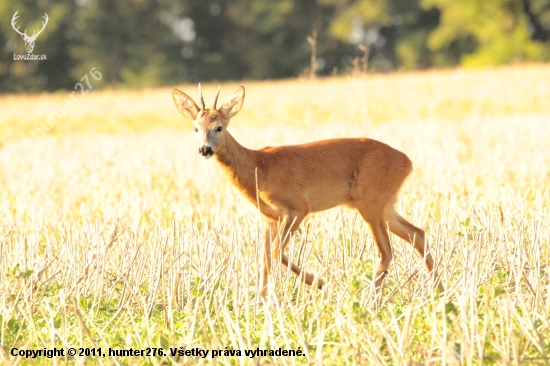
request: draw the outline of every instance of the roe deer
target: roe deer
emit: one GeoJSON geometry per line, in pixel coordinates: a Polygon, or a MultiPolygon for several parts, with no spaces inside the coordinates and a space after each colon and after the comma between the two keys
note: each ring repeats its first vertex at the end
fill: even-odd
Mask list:
{"type": "MultiPolygon", "coordinates": [[[[366,138],[337,138],[299,145],[268,147],[258,150],[250,150],[239,144],[227,130],[230,119],[240,111],[245,97],[244,87],[240,87],[228,96],[221,107],[216,110],[219,88],[212,108],[206,108],[199,83],[201,108],[187,95],[177,89],[173,89],[173,99],[179,112],[193,121],[195,136],[198,143],[198,152],[206,159],[213,157],[220,165],[229,179],[248,200],[258,207],[265,223],[265,251],[262,281],[262,296],[266,295],[268,276],[271,268],[272,258],[280,261],[310,286],[314,283],[314,276],[290,262],[284,253],[290,234],[295,232],[308,213],[320,211],[344,204],[357,209],[372,231],[381,259],[376,275],[375,286],[379,288],[388,272],[388,267],[392,259],[392,251],[387,229],[412,244],[424,259],[428,270],[432,271],[439,289],[444,290],[434,266],[434,261],[430,253],[425,251],[425,234],[423,230],[409,223],[393,209],[400,186],[412,170],[412,163],[405,154],[381,142],[366,138]]],[[[323,283],[319,280],[315,283],[320,289],[323,283]]]]}

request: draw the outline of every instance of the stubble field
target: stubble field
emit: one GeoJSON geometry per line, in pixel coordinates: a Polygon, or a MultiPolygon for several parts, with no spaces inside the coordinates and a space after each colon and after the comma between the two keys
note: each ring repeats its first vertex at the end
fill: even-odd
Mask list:
{"type": "MultiPolygon", "coordinates": [[[[327,285],[320,291],[305,286],[284,268],[275,269],[267,302],[259,297],[262,227],[258,211],[233,188],[214,161],[199,158],[190,122],[179,115],[171,100],[171,89],[92,91],[81,97],[50,127],[46,120],[71,93],[0,96],[0,359],[2,364],[74,363],[79,364],[325,364],[330,365],[513,364],[550,364],[550,66],[534,65],[480,70],[457,70],[332,79],[222,84],[221,99],[241,84],[247,89],[243,110],[233,118],[228,130],[247,148],[301,143],[334,137],[368,137],[380,140],[408,154],[415,168],[401,191],[396,209],[412,223],[424,229],[448,291],[439,298],[419,256],[403,240],[391,235],[395,257],[381,299],[375,296],[372,277],[378,258],[371,234],[356,210],[338,208],[308,216],[286,253],[298,264],[321,277],[327,285]],[[12,352],[71,347],[101,348],[106,357],[88,356],[26,359],[12,352]],[[162,348],[165,355],[145,356],[108,356],[108,350],[162,348]],[[273,350],[301,350],[303,356],[252,356],[244,351],[273,350]],[[171,354],[191,349],[209,350],[206,358],[171,354]]],[[[206,104],[211,105],[217,85],[204,85],[206,104]]],[[[196,99],[196,85],[174,85],[196,99]]]]}

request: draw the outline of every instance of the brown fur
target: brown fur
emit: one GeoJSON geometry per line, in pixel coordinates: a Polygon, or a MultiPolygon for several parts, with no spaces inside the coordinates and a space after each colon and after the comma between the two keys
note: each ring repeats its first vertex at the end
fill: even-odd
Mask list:
{"type": "MultiPolygon", "coordinates": [[[[203,111],[193,110],[191,98],[179,91],[174,91],[174,99],[180,112],[194,120],[194,124],[200,128],[199,136],[205,136],[217,126],[223,126],[224,132],[218,138],[209,140],[214,142],[214,156],[230,180],[251,203],[258,206],[265,223],[265,250],[262,291],[265,296],[268,277],[273,260],[279,260],[310,286],[314,283],[314,277],[289,261],[284,252],[290,235],[296,231],[303,220],[309,213],[320,211],[344,204],[357,209],[372,231],[381,259],[376,275],[375,285],[379,287],[383,282],[392,258],[392,251],[387,229],[412,244],[425,259],[428,270],[433,271],[439,288],[443,290],[430,253],[425,253],[425,234],[423,230],[409,223],[396,212],[393,206],[402,183],[412,170],[412,163],[406,155],[381,142],[365,138],[348,138],[324,140],[306,144],[264,148],[260,150],[251,150],[242,146],[225,130],[231,117],[239,111],[244,99],[244,89],[242,86],[229,96],[219,110],[211,109],[203,111]]],[[[323,286],[319,279],[317,287],[323,286]]]]}

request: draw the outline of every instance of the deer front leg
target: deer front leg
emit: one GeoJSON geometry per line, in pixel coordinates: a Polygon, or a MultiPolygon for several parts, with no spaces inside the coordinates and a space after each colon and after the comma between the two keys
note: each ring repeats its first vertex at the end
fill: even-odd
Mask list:
{"type": "Polygon", "coordinates": [[[262,277],[262,282],[261,295],[265,298],[267,294],[268,277],[271,269],[272,257],[271,255],[272,237],[275,238],[277,234],[276,227],[272,222],[268,222],[264,230],[264,257],[262,277]]]}
{"type": "MultiPolygon", "coordinates": [[[[300,267],[290,262],[288,258],[283,252],[286,247],[290,238],[290,235],[295,233],[304,217],[305,216],[288,216],[284,218],[282,223],[273,220],[268,222],[265,229],[265,251],[264,260],[262,297],[266,295],[268,278],[273,261],[279,261],[291,270],[293,274],[300,278],[303,282],[309,285],[313,285],[315,279],[314,275],[303,271],[300,267]],[[279,228],[283,226],[282,230],[279,228]]],[[[316,285],[319,289],[323,286],[323,282],[318,279],[316,285]]]]}

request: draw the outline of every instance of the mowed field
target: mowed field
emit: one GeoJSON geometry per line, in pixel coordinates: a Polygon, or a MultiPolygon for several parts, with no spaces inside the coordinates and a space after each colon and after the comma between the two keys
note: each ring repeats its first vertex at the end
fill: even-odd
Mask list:
{"type": "MultiPolygon", "coordinates": [[[[373,273],[378,264],[377,250],[366,224],[356,211],[341,207],[308,216],[286,251],[293,261],[326,281],[323,290],[311,289],[292,276],[286,268],[275,268],[268,299],[262,302],[259,292],[263,226],[256,208],[243,199],[213,160],[206,161],[198,155],[191,122],[181,116],[173,105],[170,88],[138,91],[92,89],[85,95],[74,95],[72,108],[60,110],[70,91],[37,95],[0,96],[0,364],[142,364],[181,364],[472,365],[550,364],[550,65],[535,65],[476,70],[456,70],[324,79],[221,84],[221,100],[242,83],[247,90],[243,108],[227,128],[246,148],[302,143],[333,137],[368,137],[380,140],[408,154],[415,168],[401,191],[396,209],[412,223],[426,230],[428,242],[448,292],[437,297],[422,261],[409,244],[391,235],[395,256],[381,297],[374,293],[373,273]],[[24,359],[11,351],[57,348],[99,347],[107,357],[88,356],[24,359]],[[108,348],[120,350],[158,348],[148,356],[108,356],[108,348]],[[258,350],[299,350],[302,356],[254,356],[244,352],[258,350]],[[192,349],[209,350],[206,358],[172,354],[192,349]],[[49,117],[59,111],[52,128],[49,117]]],[[[212,104],[217,83],[202,85],[207,106],[212,104]]],[[[174,85],[197,100],[197,85],[174,85]]]]}

